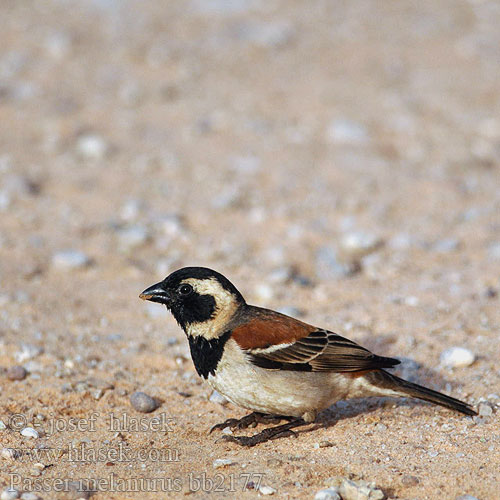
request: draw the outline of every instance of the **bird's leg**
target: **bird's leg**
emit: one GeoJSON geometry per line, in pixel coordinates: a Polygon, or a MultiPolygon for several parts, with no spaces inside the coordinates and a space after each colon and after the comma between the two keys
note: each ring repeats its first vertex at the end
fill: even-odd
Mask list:
{"type": "Polygon", "coordinates": [[[257,423],[277,423],[283,419],[287,419],[289,417],[284,417],[269,415],[258,412],[253,412],[245,416],[240,419],[231,418],[226,420],[226,421],[215,425],[210,429],[209,434],[216,430],[221,430],[228,427],[231,429],[243,429],[256,427],[257,423]]]}
{"type": "Polygon", "coordinates": [[[296,433],[290,429],[292,429],[307,424],[302,418],[295,419],[287,423],[273,427],[267,428],[260,432],[252,436],[238,436],[226,435],[220,438],[221,439],[227,441],[234,442],[240,445],[248,447],[252,447],[258,444],[271,440],[283,437],[292,436],[296,436],[296,433]]]}

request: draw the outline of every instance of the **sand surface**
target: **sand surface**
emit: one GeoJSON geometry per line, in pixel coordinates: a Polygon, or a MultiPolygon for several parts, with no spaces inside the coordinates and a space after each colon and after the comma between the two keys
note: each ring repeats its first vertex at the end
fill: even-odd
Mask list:
{"type": "Polygon", "coordinates": [[[498,499],[500,488],[500,367],[500,9],[498,1],[334,1],[194,0],[162,2],[119,0],[2,0],[0,7],[0,415],[0,447],[19,450],[0,456],[0,489],[12,484],[21,492],[36,491],[42,499],[69,498],[57,481],[100,479],[96,500],[135,498],[258,498],[258,484],[275,489],[273,498],[307,499],[342,478],[371,480],[392,499],[453,499],[468,494],[483,500],[498,499]],[[213,424],[247,413],[229,404],[221,405],[195,373],[182,332],[161,306],[139,301],[139,292],[183,265],[207,265],[227,275],[251,303],[282,310],[305,321],[334,330],[382,354],[406,359],[398,373],[476,405],[482,404],[483,417],[472,419],[416,401],[377,399],[338,403],[321,414],[316,425],[304,428],[297,436],[243,449],[206,433],[213,424]],[[473,364],[449,369],[439,359],[445,348],[464,347],[476,356],[473,364]],[[158,399],[160,407],[149,415],[133,410],[128,397],[138,389],[158,399]],[[29,372],[23,380],[10,380],[7,370],[19,364],[29,372]],[[21,436],[24,427],[34,427],[39,437],[21,436]],[[214,468],[216,459],[228,459],[232,464],[214,468]]]}

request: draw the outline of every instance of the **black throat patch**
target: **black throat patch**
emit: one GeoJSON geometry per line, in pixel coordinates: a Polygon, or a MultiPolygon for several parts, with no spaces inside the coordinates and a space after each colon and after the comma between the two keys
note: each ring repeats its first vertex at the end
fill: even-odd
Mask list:
{"type": "Polygon", "coordinates": [[[217,367],[222,357],[225,344],[231,335],[231,331],[229,330],[220,337],[208,340],[201,336],[188,336],[188,337],[192,359],[197,372],[202,378],[207,379],[209,374],[214,375],[217,367]]]}

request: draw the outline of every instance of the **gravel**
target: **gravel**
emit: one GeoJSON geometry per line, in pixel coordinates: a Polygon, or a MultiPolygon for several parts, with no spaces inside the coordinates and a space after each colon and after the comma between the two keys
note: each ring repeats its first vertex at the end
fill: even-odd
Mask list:
{"type": "Polygon", "coordinates": [[[334,488],[329,488],[318,491],[314,497],[314,500],[341,500],[341,498],[338,492],[338,489],[334,488]]]}
{"type": "Polygon", "coordinates": [[[1,493],[0,498],[2,500],[14,500],[19,498],[20,494],[18,490],[11,488],[7,488],[1,493]]]}
{"type": "Polygon", "coordinates": [[[30,427],[26,427],[21,430],[20,434],[25,437],[34,438],[38,438],[39,436],[39,434],[34,428],[30,427]]]}
{"type": "Polygon", "coordinates": [[[209,399],[211,402],[219,403],[218,404],[222,405],[226,405],[229,401],[222,395],[216,391],[214,390],[210,396],[209,399]]]}
{"type": "Polygon", "coordinates": [[[493,410],[491,406],[489,404],[485,403],[480,403],[478,407],[478,413],[480,417],[489,417],[493,415],[493,410]]]}
{"type": "Polygon", "coordinates": [[[88,134],[80,136],[77,140],[76,145],[76,150],[79,155],[83,158],[89,160],[102,160],[105,156],[109,149],[107,144],[105,140],[102,136],[95,134],[88,134]]]}
{"type": "Polygon", "coordinates": [[[21,495],[21,500],[39,500],[40,498],[38,495],[32,492],[26,492],[21,495]]]}
{"type": "Polygon", "coordinates": [[[133,393],[130,397],[130,402],[134,409],[140,412],[145,413],[149,413],[157,409],[158,405],[155,399],[143,392],[138,391],[133,393]]]}
{"type": "Polygon", "coordinates": [[[91,259],[83,252],[78,250],[70,249],[68,250],[62,250],[58,251],[53,255],[52,260],[52,264],[54,268],[62,270],[70,270],[75,269],[84,268],[90,265],[91,259]]]}
{"type": "Polygon", "coordinates": [[[213,468],[217,469],[232,465],[235,463],[232,459],[217,459],[213,461],[213,468]]]}
{"type": "Polygon", "coordinates": [[[117,231],[119,245],[121,250],[126,251],[134,249],[144,244],[148,241],[149,237],[149,233],[147,229],[143,226],[139,225],[135,225],[120,229],[117,231]]]}
{"type": "Polygon", "coordinates": [[[15,353],[14,357],[18,363],[22,363],[26,361],[34,358],[38,356],[43,353],[43,348],[32,344],[21,344],[21,350],[15,353]]]}
{"type": "Polygon", "coordinates": [[[364,126],[356,122],[346,119],[334,119],[328,126],[326,133],[326,138],[328,142],[336,144],[349,145],[361,145],[366,143],[369,139],[369,134],[364,126]]]}
{"type": "Polygon", "coordinates": [[[475,360],[475,356],[473,352],[466,348],[457,346],[455,346],[447,349],[442,352],[440,356],[440,361],[443,366],[450,368],[454,368],[470,366],[475,360]]]}
{"type": "Polygon", "coordinates": [[[344,479],[339,488],[339,492],[343,500],[383,500],[385,494],[373,484],[363,480],[355,481],[344,479]]]}
{"type": "Polygon", "coordinates": [[[16,381],[22,380],[26,377],[28,372],[27,371],[23,366],[17,365],[16,366],[12,366],[7,369],[6,374],[6,375],[9,380],[16,381]]]}
{"type": "Polygon", "coordinates": [[[259,493],[266,496],[271,495],[273,495],[277,490],[269,486],[263,485],[259,487],[259,493]]]}

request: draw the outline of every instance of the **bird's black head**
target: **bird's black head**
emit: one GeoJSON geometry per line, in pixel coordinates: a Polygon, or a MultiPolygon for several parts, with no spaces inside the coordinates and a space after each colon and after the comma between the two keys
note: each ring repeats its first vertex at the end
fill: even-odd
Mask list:
{"type": "Polygon", "coordinates": [[[143,299],[164,304],[172,313],[175,319],[188,335],[201,336],[208,338],[214,338],[224,333],[220,331],[231,318],[234,313],[245,301],[241,294],[229,280],[219,273],[210,269],[201,267],[185,267],[174,272],[160,282],[144,290],[139,296],[143,299]]]}

